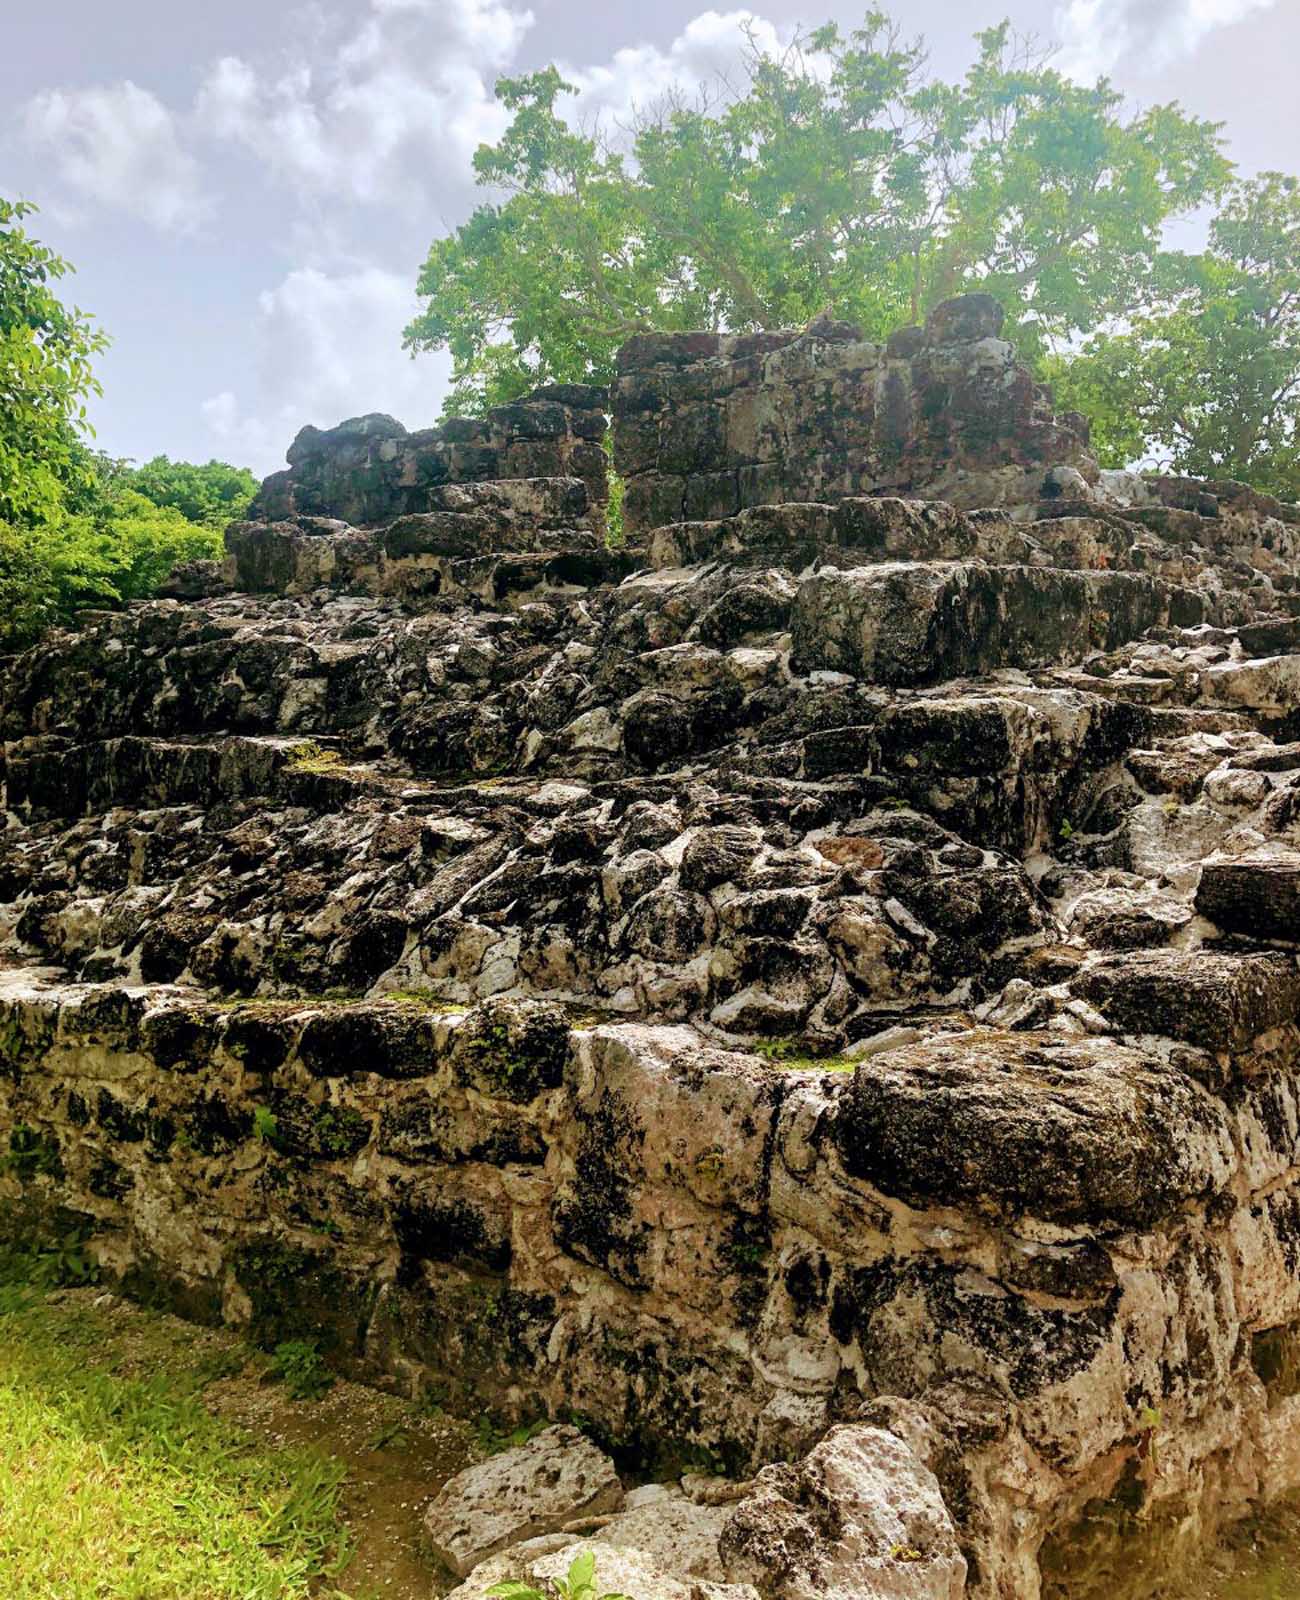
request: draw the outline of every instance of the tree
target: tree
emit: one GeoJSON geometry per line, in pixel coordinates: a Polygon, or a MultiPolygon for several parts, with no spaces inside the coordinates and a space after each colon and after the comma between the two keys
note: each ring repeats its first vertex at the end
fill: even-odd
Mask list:
{"type": "Polygon", "coordinates": [[[84,482],[87,469],[78,438],[86,429],[86,399],[100,392],[92,371],[92,359],[107,346],[107,338],[78,308],[65,306],[51,287],[72,270],[66,261],[31,237],[21,224],[36,209],[27,202],[0,200],[0,521],[23,526],[59,515],[70,487],[84,482]]]}
{"type": "Polygon", "coordinates": [[[1207,249],[1199,254],[1170,253],[1158,263],[1146,299],[1123,332],[1098,334],[1075,360],[1062,364],[1056,386],[1059,400],[1094,417],[1093,440],[1104,465],[1119,466],[1140,462],[1200,477],[1238,479],[1290,500],[1300,499],[1300,182],[1271,171],[1235,185],[1211,225],[1207,249]]]}
{"type": "Polygon", "coordinates": [[[965,286],[977,284],[1002,299],[1023,342],[1036,354],[1093,331],[1129,303],[1152,268],[1164,223],[1220,191],[1230,175],[1216,126],[1167,105],[1129,116],[1105,80],[1088,89],[1068,81],[1003,25],[978,35],[978,60],[958,84],[929,81],[920,44],[905,42],[884,13],[872,10],[852,34],[831,25],[801,35],[777,58],[750,44],[741,87],[718,84],[693,104],[673,95],[613,143],[600,129],[576,130],[563,119],[560,100],[574,91],[553,67],[496,85],[512,121],[500,140],[475,155],[477,179],[499,195],[431,249],[417,285],[427,304],[405,332],[410,349],[447,348],[454,359],[453,412],[509,399],[541,380],[609,380],[615,348],[632,333],[688,327],[751,329],[796,325],[829,308],[879,337],[965,286]]]}
{"type": "Polygon", "coordinates": [[[221,556],[223,544],[219,528],[191,521],[173,507],[160,507],[104,471],[99,457],[101,476],[79,492],[80,509],[65,509],[58,515],[19,526],[0,524],[0,650],[22,649],[36,640],[47,627],[87,606],[111,606],[150,596],[177,563],[221,556]]]}
{"type": "Polygon", "coordinates": [[[256,485],[250,473],[215,462],[199,467],[158,458],[137,470],[88,448],[87,398],[99,392],[91,364],[108,342],[88,316],[62,303],[52,286],[72,270],[67,263],[28,234],[21,224],[35,209],[27,203],[0,200],[0,650],[23,648],[55,621],[88,604],[112,605],[149,595],[177,562],[221,553],[220,525],[242,511],[256,485]]]}
{"type": "Polygon", "coordinates": [[[258,481],[251,471],[212,459],[203,465],[172,460],[160,454],[137,468],[126,467],[122,474],[124,483],[158,507],[172,507],[191,522],[219,528],[242,517],[258,488],[258,481]]]}

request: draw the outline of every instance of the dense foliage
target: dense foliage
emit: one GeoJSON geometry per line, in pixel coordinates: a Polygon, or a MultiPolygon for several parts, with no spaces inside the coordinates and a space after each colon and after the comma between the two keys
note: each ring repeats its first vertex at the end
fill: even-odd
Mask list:
{"type": "Polygon", "coordinates": [[[617,145],[566,122],[561,101],[571,90],[554,67],[497,84],[497,96],[513,118],[501,140],[476,152],[475,172],[495,197],[432,248],[418,283],[427,304],[406,332],[412,349],[447,348],[455,359],[451,411],[512,398],[540,380],[608,379],[617,344],[636,332],[687,327],[761,328],[796,325],[829,308],[878,336],[922,316],[933,303],[975,283],[1002,299],[1021,349],[1038,359],[1102,328],[1139,300],[1157,263],[1164,224],[1219,194],[1231,176],[1217,128],[1169,104],[1131,114],[1105,81],[1085,89],[1059,74],[1001,25],[978,36],[978,60],[960,83],[927,79],[920,45],[904,42],[883,13],[874,11],[849,35],[830,25],[801,36],[777,59],[751,44],[745,82],[690,104],[672,96],[617,145]]]}
{"type": "Polygon", "coordinates": [[[71,270],[67,263],[32,237],[22,225],[33,207],[0,199],[0,650],[22,648],[52,622],[87,604],[113,604],[150,595],[176,562],[220,554],[223,524],[242,513],[256,486],[250,473],[215,461],[198,467],[158,457],[137,469],[87,448],[86,401],[98,391],[91,363],[108,341],[83,312],[62,302],[54,288],[71,270]]]}
{"type": "Polygon", "coordinates": [[[1059,364],[1058,396],[1094,419],[1094,443],[1104,464],[1117,466],[1136,461],[1198,476],[1239,479],[1293,501],[1300,497],[1300,183],[1276,172],[1234,185],[1212,226],[1204,253],[1164,255],[1126,329],[1093,338],[1079,357],[1059,364]]]}
{"type": "Polygon", "coordinates": [[[250,470],[214,460],[202,465],[173,461],[160,454],[138,467],[124,469],[123,480],[127,486],[158,507],[175,509],[189,521],[220,529],[243,516],[258,487],[258,481],[250,470]]]}
{"type": "Polygon", "coordinates": [[[26,233],[21,221],[35,209],[25,203],[0,200],[0,521],[16,527],[54,519],[62,513],[69,491],[87,486],[90,470],[78,438],[85,424],[87,397],[99,391],[92,372],[92,359],[106,347],[107,339],[79,309],[66,307],[53,288],[71,270],[66,262],[26,233]]]}

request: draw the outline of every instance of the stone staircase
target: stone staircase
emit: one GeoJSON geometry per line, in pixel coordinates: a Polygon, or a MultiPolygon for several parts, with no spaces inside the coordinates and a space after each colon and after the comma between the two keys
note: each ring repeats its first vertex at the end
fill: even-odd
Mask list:
{"type": "MultiPolygon", "coordinates": [[[[266,519],[234,526],[222,568],[180,573],[169,598],[86,617],[0,669],[5,825],[0,835],[0,1197],[7,1231],[76,1228],[110,1278],[262,1340],[310,1336],[350,1371],[518,1417],[580,1413],[641,1470],[703,1450],[736,1472],[799,1458],[835,1424],[880,1428],[938,1483],[979,1598],[1087,1593],[1072,1552],[1101,1527],[1131,1528],[1133,1505],[1167,1554],[1300,1483],[1298,1400],[1263,1353],[1290,1346],[1300,1326],[1300,667],[1292,540],[1300,516],[1235,486],[1086,478],[1078,453],[1040,462],[1028,503],[962,512],[940,501],[785,498],[606,549],[602,498],[582,474],[403,484],[431,459],[471,470],[474,440],[361,427],[310,438],[262,499],[266,519]]],[[[576,397],[545,396],[517,426],[562,428],[546,466],[583,464],[576,397]]],[[[911,1565],[915,1596],[954,1595],[950,1536],[911,1565]]],[[[770,1532],[750,1503],[722,1547],[749,1574],[770,1532]]],[[[692,361],[637,390],[642,426],[692,361]]],[[[998,460],[1028,481],[1022,438],[998,460]]],[[[1064,438],[1030,398],[1038,441],[1064,438]]],[[[764,1600],[798,1591],[777,1574],[758,1584],[764,1600]]]]}

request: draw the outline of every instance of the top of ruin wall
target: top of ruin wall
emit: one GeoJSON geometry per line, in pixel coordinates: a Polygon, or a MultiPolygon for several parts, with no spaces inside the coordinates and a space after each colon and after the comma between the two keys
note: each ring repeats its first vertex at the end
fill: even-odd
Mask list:
{"type": "Polygon", "coordinates": [[[668,523],[730,516],[751,506],[885,493],[949,500],[960,506],[1019,506],[1036,502],[1046,470],[1062,465],[1094,482],[1098,469],[1088,450],[1088,421],[1077,414],[1055,415],[1050,391],[1038,382],[1002,334],[1003,309],[988,295],[973,294],[946,301],[933,310],[924,326],[901,328],[882,344],[865,339],[857,325],[821,316],[804,329],[740,334],[694,332],[640,335],[621,347],[611,398],[615,462],[626,480],[625,524],[633,535],[668,523]]]}
{"type": "MultiPolygon", "coordinates": [[[[248,515],[259,524],[314,517],[375,529],[408,515],[445,511],[445,495],[461,487],[521,480],[580,481],[588,503],[573,526],[600,529],[609,498],[605,433],[612,426],[613,457],[625,481],[624,530],[635,546],[657,527],[730,518],[753,507],[886,496],[946,501],[960,509],[998,508],[1013,517],[1032,517],[1043,501],[1155,505],[1291,522],[1296,511],[1239,484],[1100,472],[1090,452],[1087,418],[1054,410],[1051,391],[1038,381],[1003,334],[1003,310],[991,296],[970,293],[939,304],[921,326],[902,327],[881,343],[865,339],[858,325],[821,316],[802,329],[739,333],[693,331],[637,335],[620,347],[612,387],[552,383],[478,418],[454,418],[415,432],[381,412],[352,418],[331,429],[303,428],[287,451],[288,468],[267,478],[248,515]]],[[[528,549],[514,518],[507,542],[528,549]]]]}
{"type": "Polygon", "coordinates": [[[608,499],[605,449],[607,390],[589,385],[557,384],[543,386],[518,402],[490,409],[482,418],[454,418],[415,432],[387,414],[373,413],[349,419],[326,431],[309,425],[300,431],[286,453],[288,468],[266,478],[248,513],[251,520],[275,521],[298,516],[334,518],[359,527],[378,526],[405,515],[432,510],[438,493],[450,485],[526,479],[577,478],[585,484],[590,506],[603,509],[608,499]]]}

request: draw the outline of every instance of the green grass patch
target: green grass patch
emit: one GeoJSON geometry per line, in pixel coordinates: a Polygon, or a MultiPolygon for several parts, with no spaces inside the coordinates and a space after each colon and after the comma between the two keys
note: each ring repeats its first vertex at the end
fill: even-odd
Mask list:
{"type": "Polygon", "coordinates": [[[291,772],[326,773],[345,770],[342,754],[335,749],[323,747],[313,741],[306,741],[290,749],[286,768],[291,772]]]}
{"type": "Polygon", "coordinates": [[[753,1043],[751,1049],[771,1066],[787,1070],[812,1070],[828,1072],[852,1072],[857,1065],[856,1061],[840,1056],[812,1054],[804,1043],[797,1040],[780,1039],[776,1040],[760,1040],[753,1043]]]}
{"type": "Polygon", "coordinates": [[[174,1343],[119,1343],[110,1317],[26,1287],[0,1287],[0,1592],[10,1600],[302,1600],[334,1592],[322,1581],[337,1576],[351,1553],[338,1513],[342,1467],[310,1451],[262,1446],[204,1408],[202,1391],[223,1369],[199,1348],[189,1364],[177,1363],[174,1343]]]}

